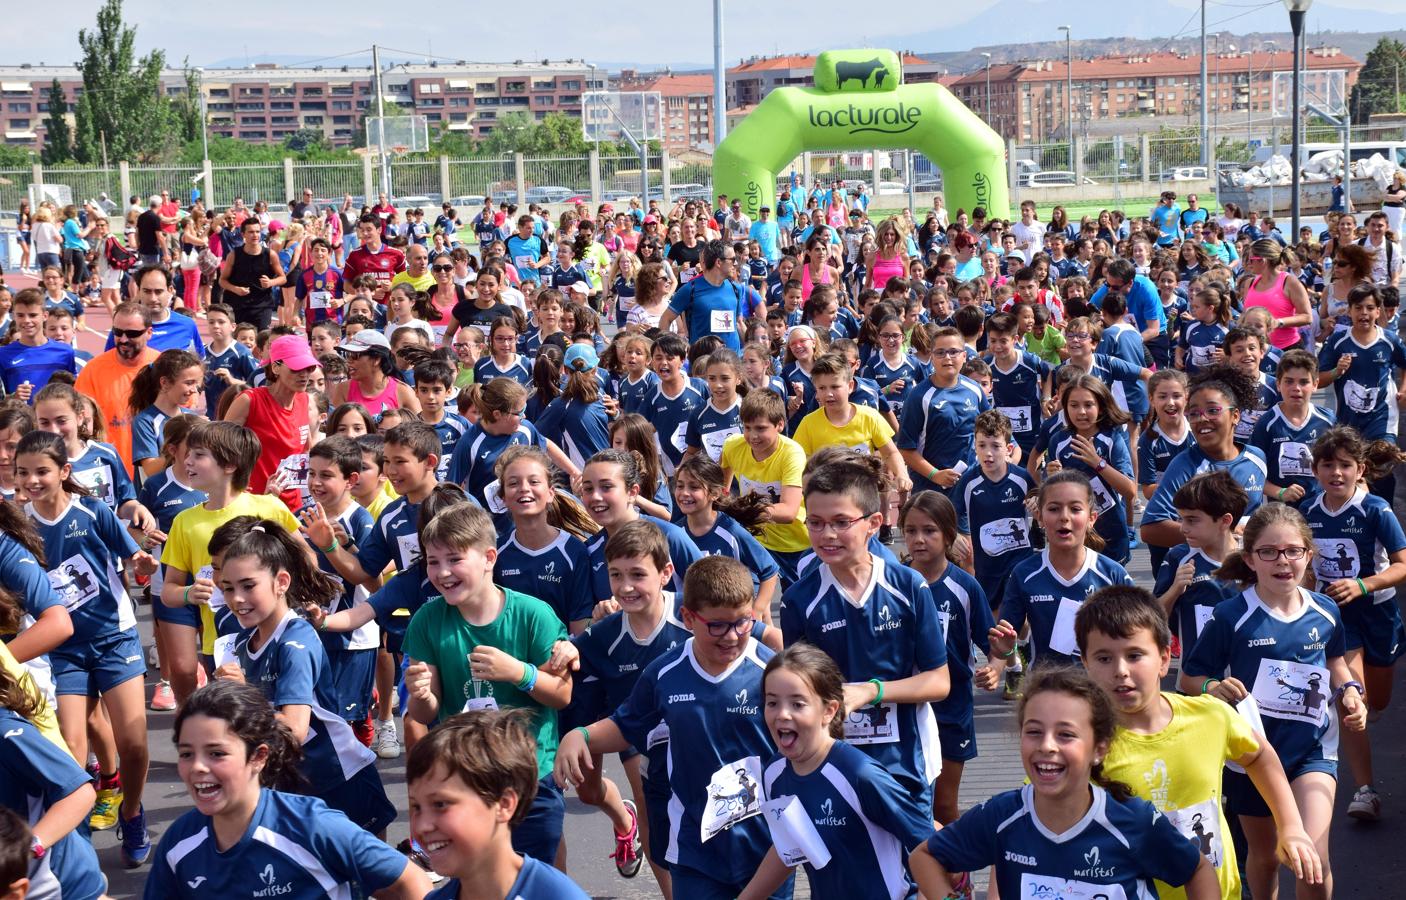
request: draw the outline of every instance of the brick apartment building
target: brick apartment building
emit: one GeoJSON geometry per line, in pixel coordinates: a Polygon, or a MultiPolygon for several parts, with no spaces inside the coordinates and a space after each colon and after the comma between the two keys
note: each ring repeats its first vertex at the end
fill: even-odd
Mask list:
{"type": "MultiPolygon", "coordinates": [[[[369,66],[286,68],[273,64],[257,64],[247,68],[204,69],[202,79],[209,133],[259,143],[276,143],[301,128],[321,130],[333,146],[348,146],[363,127],[363,117],[375,110],[373,72],[369,66]]],[[[597,73],[580,60],[534,62],[395,65],[383,72],[384,99],[426,116],[431,131],[442,125],[480,138],[490,133],[501,116],[514,112],[527,113],[539,121],[552,111],[580,117],[582,91],[605,88],[606,72],[597,73]]],[[[35,66],[0,66],[0,110],[5,144],[40,148],[43,144],[51,83],[57,77],[71,104],[83,91],[82,79],[75,67],[35,66]]],[[[184,71],[170,68],[162,76],[163,89],[172,97],[186,91],[184,71]]]]}
{"type": "Polygon", "coordinates": [[[714,117],[713,80],[711,74],[639,73],[628,68],[620,73],[618,88],[623,91],[651,91],[660,93],[663,113],[661,145],[672,153],[699,147],[712,147],[714,117]]]}

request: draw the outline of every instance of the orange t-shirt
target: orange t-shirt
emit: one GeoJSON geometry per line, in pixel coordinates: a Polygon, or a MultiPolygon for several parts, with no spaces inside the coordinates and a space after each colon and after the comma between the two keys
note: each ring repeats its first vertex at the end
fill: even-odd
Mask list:
{"type": "Polygon", "coordinates": [[[105,435],[103,439],[115,448],[130,476],[134,473],[131,458],[131,424],[132,414],[129,407],[132,383],[143,368],[159,357],[159,352],[149,347],[131,364],[127,364],[119,358],[115,349],[107,351],[89,361],[77,377],[75,388],[81,393],[95,400],[104,415],[105,435]]]}

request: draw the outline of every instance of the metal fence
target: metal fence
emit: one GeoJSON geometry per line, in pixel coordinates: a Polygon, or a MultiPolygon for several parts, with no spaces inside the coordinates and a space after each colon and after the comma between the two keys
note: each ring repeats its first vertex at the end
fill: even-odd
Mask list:
{"type": "MultiPolygon", "coordinates": [[[[190,198],[190,190],[196,183],[195,178],[204,170],[199,166],[159,166],[143,167],[131,166],[129,170],[130,193],[142,198],[161,193],[164,189],[170,191],[172,198],[184,202],[190,198]]],[[[111,170],[114,185],[118,180],[118,170],[111,170]]],[[[208,194],[208,190],[201,190],[202,195],[208,194]]],[[[75,189],[75,200],[79,195],[75,189]]],[[[50,180],[46,173],[46,181],[50,180]]]]}
{"type": "MultiPolygon", "coordinates": [[[[211,173],[213,182],[209,192],[219,203],[229,204],[236,198],[242,198],[250,207],[255,201],[282,202],[286,200],[285,174],[282,165],[246,165],[242,166],[224,166],[213,168],[211,173]]],[[[316,196],[328,196],[323,193],[316,196]]]]}
{"type": "MultiPolygon", "coordinates": [[[[364,167],[360,162],[334,163],[309,163],[296,161],[292,163],[293,179],[293,190],[296,192],[308,187],[312,190],[315,198],[336,199],[348,194],[359,196],[365,192],[364,167]]],[[[279,194],[288,188],[283,183],[284,173],[279,170],[279,194]]],[[[217,199],[229,196],[217,193],[217,199]]]]}

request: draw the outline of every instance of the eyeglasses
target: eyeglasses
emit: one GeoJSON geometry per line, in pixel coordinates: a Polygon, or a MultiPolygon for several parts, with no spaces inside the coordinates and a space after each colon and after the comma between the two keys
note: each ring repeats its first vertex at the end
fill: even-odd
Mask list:
{"type": "Polygon", "coordinates": [[[510,344],[515,344],[517,340],[516,336],[512,335],[505,336],[493,336],[493,343],[510,344]]]}
{"type": "Polygon", "coordinates": [[[966,351],[964,349],[952,348],[945,348],[943,349],[935,349],[930,352],[933,357],[950,358],[965,355],[966,351]]]}
{"type": "Polygon", "coordinates": [[[1258,559],[1264,562],[1273,562],[1281,558],[1292,561],[1303,559],[1307,553],[1307,548],[1303,546],[1289,546],[1284,548],[1260,547],[1255,548],[1253,552],[1258,559]]]}
{"type": "Polygon", "coordinates": [[[750,616],[743,617],[732,621],[709,620],[695,614],[695,618],[706,627],[708,634],[713,637],[722,637],[730,632],[740,635],[750,632],[753,626],[754,618],[750,616]]]}
{"type": "Polygon", "coordinates": [[[851,519],[841,518],[828,522],[807,517],[804,524],[808,532],[821,536],[827,529],[838,535],[847,532],[860,523],[868,520],[869,516],[851,519]]]}
{"type": "Polygon", "coordinates": [[[1237,409],[1236,407],[1229,407],[1212,406],[1204,408],[1187,409],[1186,414],[1187,420],[1212,419],[1217,418],[1225,412],[1237,409]]]}
{"type": "Polygon", "coordinates": [[[1085,332],[1068,332],[1065,336],[1067,343],[1090,341],[1092,336],[1091,333],[1085,332]]]}
{"type": "Polygon", "coordinates": [[[150,330],[149,327],[138,329],[126,329],[112,328],[111,331],[114,339],[123,338],[133,340],[139,338],[145,334],[150,330]]]}
{"type": "Polygon", "coordinates": [[[432,271],[436,273],[445,272],[452,272],[454,267],[451,265],[443,265],[437,264],[432,267],[432,271]]]}
{"type": "Polygon", "coordinates": [[[901,341],[904,336],[902,332],[886,333],[880,332],[879,338],[886,341],[901,341]]]}

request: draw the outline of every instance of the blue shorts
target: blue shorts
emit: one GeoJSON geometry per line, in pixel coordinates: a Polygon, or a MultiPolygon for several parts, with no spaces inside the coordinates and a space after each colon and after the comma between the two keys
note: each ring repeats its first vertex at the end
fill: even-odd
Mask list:
{"type": "Polygon", "coordinates": [[[526,817],[512,832],[512,845],[514,850],[549,865],[554,865],[563,832],[565,806],[562,793],[550,775],[539,781],[537,791],[526,817]]]}
{"type": "Polygon", "coordinates": [[[378,770],[374,764],[368,764],[341,785],[331,790],[323,792],[319,797],[330,807],[341,811],[354,823],[369,833],[378,834],[384,831],[397,815],[396,808],[387,797],[378,770]]]}
{"type": "Polygon", "coordinates": [[[969,710],[968,715],[956,721],[950,722],[941,718],[938,723],[938,730],[941,758],[946,761],[964,763],[977,757],[978,753],[974,717],[969,710]]]}
{"type": "Polygon", "coordinates": [[[668,812],[668,806],[671,793],[667,782],[656,788],[654,779],[644,778],[645,812],[646,818],[649,824],[647,854],[651,862],[665,868],[670,868],[666,858],[670,837],[670,820],[668,812]]]}
{"type": "Polygon", "coordinates": [[[377,648],[355,650],[341,649],[328,654],[333,680],[333,694],[338,706],[338,714],[349,723],[361,722],[367,717],[374,688],[377,648]]]}
{"type": "Polygon", "coordinates": [[[766,548],[778,566],[779,582],[779,590],[784,591],[798,580],[797,568],[801,559],[811,551],[779,551],[766,548]]]}
{"type": "Polygon", "coordinates": [[[31,232],[25,231],[21,231],[16,233],[17,242],[23,245],[29,245],[31,242],[31,232]]]}
{"type": "Polygon", "coordinates": [[[1004,573],[998,576],[977,574],[976,579],[986,596],[989,608],[995,613],[999,611],[1009,577],[1009,569],[1004,573]]]}
{"type": "Polygon", "coordinates": [[[151,604],[153,616],[156,620],[165,623],[199,629],[201,623],[199,610],[198,606],[188,605],[177,607],[170,607],[161,601],[160,596],[153,596],[151,604]]]}
{"type": "MultiPolygon", "coordinates": [[[[1242,816],[1269,817],[1273,814],[1248,775],[1227,769],[1223,774],[1223,788],[1227,812],[1242,816]]],[[[1290,769],[1286,765],[1286,775],[1290,782],[1302,775],[1315,772],[1323,772],[1337,779],[1337,761],[1316,756],[1290,769]]]]}
{"type": "Polygon", "coordinates": [[[1346,650],[1362,649],[1364,663],[1377,668],[1390,668],[1406,650],[1406,632],[1396,598],[1380,603],[1365,602],[1365,597],[1339,607],[1343,622],[1346,650]]]}
{"type": "Polygon", "coordinates": [[[145,677],[146,669],[141,645],[135,629],[128,629],[95,639],[87,643],[68,643],[49,652],[49,656],[57,695],[77,695],[95,698],[132,679],[145,677]]]}
{"type": "MultiPolygon", "coordinates": [[[[716,879],[695,869],[675,865],[670,868],[674,895],[682,900],[733,900],[746,886],[746,882],[731,884],[716,879]]],[[[791,900],[794,888],[794,875],[790,875],[782,886],[770,896],[770,900],[791,900]]]]}

